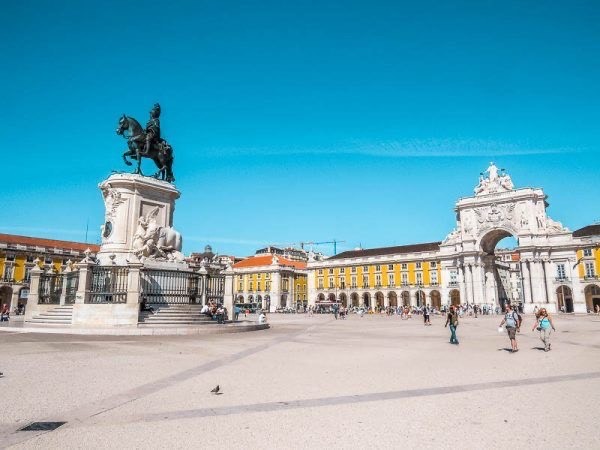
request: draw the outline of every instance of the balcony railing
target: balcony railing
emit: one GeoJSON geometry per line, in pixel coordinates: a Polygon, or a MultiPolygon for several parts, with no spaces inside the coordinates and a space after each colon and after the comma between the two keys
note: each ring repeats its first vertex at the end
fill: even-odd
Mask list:
{"type": "Polygon", "coordinates": [[[458,282],[456,281],[452,281],[448,283],[448,286],[451,287],[456,287],[458,286],[458,282]]]}
{"type": "Polygon", "coordinates": [[[558,282],[566,282],[570,281],[568,277],[564,276],[566,277],[555,277],[555,281],[558,282]]]}
{"type": "Polygon", "coordinates": [[[599,278],[599,276],[595,275],[586,275],[585,277],[584,275],[584,280],[598,280],[599,278]]]}

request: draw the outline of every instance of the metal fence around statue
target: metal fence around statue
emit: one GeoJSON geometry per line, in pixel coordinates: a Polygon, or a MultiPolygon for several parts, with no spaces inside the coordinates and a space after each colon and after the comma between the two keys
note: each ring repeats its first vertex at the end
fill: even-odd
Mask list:
{"type": "Polygon", "coordinates": [[[140,288],[142,298],[149,304],[192,304],[197,302],[199,298],[200,288],[200,275],[194,272],[153,269],[141,269],[140,288]]]}

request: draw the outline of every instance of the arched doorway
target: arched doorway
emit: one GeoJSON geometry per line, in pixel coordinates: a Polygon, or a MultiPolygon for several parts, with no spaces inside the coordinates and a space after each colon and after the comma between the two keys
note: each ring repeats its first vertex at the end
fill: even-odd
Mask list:
{"type": "Polygon", "coordinates": [[[261,295],[257,295],[256,299],[256,303],[260,304],[261,306],[262,304],[262,297],[261,295]]]}
{"type": "Polygon", "coordinates": [[[242,295],[238,295],[237,298],[237,302],[240,303],[244,303],[244,296],[242,295]]]}
{"type": "Polygon", "coordinates": [[[402,305],[405,306],[410,306],[410,295],[409,291],[402,291],[401,295],[402,301],[402,305]]]}
{"type": "Polygon", "coordinates": [[[359,295],[355,292],[351,294],[351,302],[353,307],[358,307],[359,305],[359,295]]]}
{"type": "Polygon", "coordinates": [[[592,284],[587,286],[584,290],[586,302],[586,307],[587,305],[588,312],[595,312],[596,305],[600,306],[600,288],[596,285],[592,284]]]}
{"type": "Polygon", "coordinates": [[[287,305],[287,300],[288,294],[282,294],[280,297],[280,307],[286,307],[287,305]]]}
{"type": "Polygon", "coordinates": [[[270,310],[270,305],[271,301],[270,299],[270,295],[265,295],[264,300],[264,304],[260,306],[268,310],[270,310]]]}
{"type": "Polygon", "coordinates": [[[325,297],[323,293],[320,293],[317,298],[317,302],[323,302],[325,301],[325,297]]]}
{"type": "Polygon", "coordinates": [[[253,303],[254,301],[254,297],[253,295],[249,295],[248,297],[248,301],[249,303],[253,303]]]}
{"type": "Polygon", "coordinates": [[[363,305],[367,307],[370,307],[371,305],[371,301],[370,294],[367,292],[366,291],[363,295],[363,305]]]}
{"type": "MultiPolygon", "coordinates": [[[[481,239],[480,248],[484,255],[481,259],[483,263],[483,281],[484,297],[488,303],[493,303],[502,307],[506,302],[516,304],[521,300],[520,275],[521,271],[520,262],[520,253],[518,249],[518,240],[515,233],[505,228],[499,227],[487,232],[481,239]]],[[[497,214],[497,210],[492,208],[488,214],[497,214]]]]}
{"type": "Polygon", "coordinates": [[[454,289],[450,291],[450,304],[454,306],[457,306],[461,304],[460,292],[458,289],[454,289]]]}
{"type": "Polygon", "coordinates": [[[10,309],[11,304],[12,292],[12,288],[9,286],[4,286],[0,287],[0,306],[7,304],[10,309]]]}
{"type": "Polygon", "coordinates": [[[375,299],[374,306],[378,308],[383,308],[384,306],[384,294],[381,292],[379,291],[375,293],[375,299]]]}
{"type": "Polygon", "coordinates": [[[340,293],[339,297],[340,299],[340,301],[343,307],[347,307],[348,305],[347,297],[346,293],[340,293]]]}
{"type": "Polygon", "coordinates": [[[436,309],[439,311],[441,308],[441,295],[439,291],[435,290],[432,290],[430,294],[430,305],[431,307],[436,309]]]}
{"type": "Polygon", "coordinates": [[[335,294],[331,293],[329,293],[328,296],[328,301],[334,303],[336,302],[336,299],[335,294]]]}
{"type": "Polygon", "coordinates": [[[398,305],[397,295],[394,291],[392,291],[388,293],[389,305],[391,307],[397,307],[398,305]]]}
{"type": "Polygon", "coordinates": [[[418,290],[415,294],[415,298],[416,306],[419,307],[424,306],[425,304],[425,294],[422,290],[418,290]]]}
{"type": "Polygon", "coordinates": [[[564,312],[569,312],[569,313],[573,312],[573,305],[572,292],[569,286],[561,285],[556,289],[556,293],[558,306],[558,310],[564,312]]]}

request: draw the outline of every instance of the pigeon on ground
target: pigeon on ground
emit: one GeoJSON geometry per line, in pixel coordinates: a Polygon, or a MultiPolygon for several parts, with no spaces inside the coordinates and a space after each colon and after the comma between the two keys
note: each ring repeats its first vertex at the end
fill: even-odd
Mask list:
{"type": "Polygon", "coordinates": [[[211,393],[218,394],[220,390],[220,386],[218,385],[213,389],[212,388],[211,393]]]}

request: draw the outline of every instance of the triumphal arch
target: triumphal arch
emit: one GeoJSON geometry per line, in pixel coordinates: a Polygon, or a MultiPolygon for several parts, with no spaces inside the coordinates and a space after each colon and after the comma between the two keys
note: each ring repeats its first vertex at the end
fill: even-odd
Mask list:
{"type": "MultiPolygon", "coordinates": [[[[566,271],[564,278],[573,280],[573,265],[576,261],[576,246],[571,232],[560,223],[550,218],[547,213],[547,197],[541,188],[515,188],[510,176],[491,162],[488,169],[481,174],[473,196],[459,199],[455,205],[456,227],[447,236],[440,246],[440,259],[443,271],[448,278],[455,278],[462,302],[495,305],[518,299],[523,305],[526,312],[531,312],[538,305],[555,311],[557,305],[555,284],[558,264],[566,271]],[[514,251],[514,261],[509,261],[503,266],[495,252],[497,242],[512,235],[518,243],[514,251]],[[503,269],[510,271],[511,265],[514,269],[513,281],[517,280],[513,299],[509,294],[511,277],[502,276],[503,269]]],[[[585,302],[578,289],[573,289],[571,302],[574,312],[585,312],[585,302]]]]}

